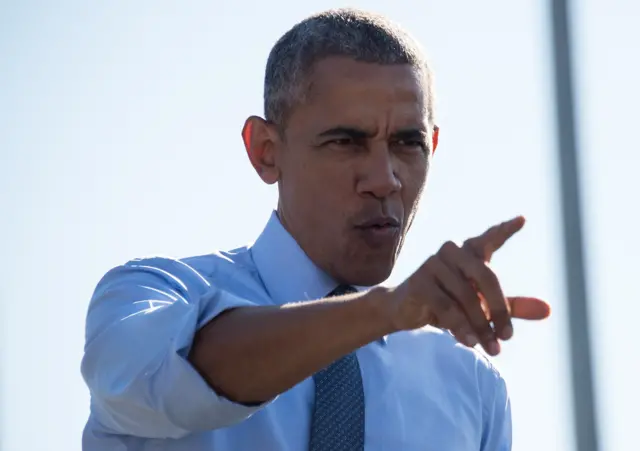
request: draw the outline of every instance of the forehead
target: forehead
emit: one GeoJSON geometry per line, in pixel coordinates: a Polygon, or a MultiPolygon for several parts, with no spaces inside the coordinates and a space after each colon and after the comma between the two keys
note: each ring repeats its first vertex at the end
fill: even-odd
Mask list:
{"type": "Polygon", "coordinates": [[[409,64],[388,65],[360,62],[347,58],[333,57],[324,59],[317,63],[309,77],[309,87],[304,101],[293,109],[291,119],[301,124],[310,123],[320,127],[337,124],[344,125],[357,125],[367,128],[377,128],[382,125],[386,128],[426,126],[427,117],[423,73],[409,64]]]}

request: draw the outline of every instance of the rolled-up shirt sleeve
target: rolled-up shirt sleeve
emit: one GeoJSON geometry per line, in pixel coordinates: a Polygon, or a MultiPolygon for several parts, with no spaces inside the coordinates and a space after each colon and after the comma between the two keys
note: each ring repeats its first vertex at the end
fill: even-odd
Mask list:
{"type": "Polygon", "coordinates": [[[187,359],[195,333],[218,314],[227,309],[255,304],[212,286],[194,269],[182,261],[159,257],[131,261],[108,272],[97,286],[89,307],[86,326],[86,342],[82,364],[82,374],[91,393],[92,418],[105,432],[151,438],[178,438],[193,432],[216,429],[241,422],[264,405],[248,406],[232,402],[214,391],[191,365],[187,359]]]}

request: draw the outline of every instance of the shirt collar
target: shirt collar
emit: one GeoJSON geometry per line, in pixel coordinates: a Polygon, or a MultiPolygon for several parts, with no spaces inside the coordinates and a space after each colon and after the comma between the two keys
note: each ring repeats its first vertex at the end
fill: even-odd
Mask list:
{"type": "Polygon", "coordinates": [[[273,302],[279,305],[291,302],[318,299],[323,298],[338,285],[330,276],[316,266],[282,225],[277,215],[274,211],[262,233],[251,247],[252,256],[261,278],[273,302]]]}
{"type": "MultiPolygon", "coordinates": [[[[339,285],[335,280],[315,265],[281,223],[275,211],[274,211],[261,234],[250,249],[254,263],[269,295],[276,305],[300,301],[319,299],[324,297],[339,285]]],[[[355,288],[361,291],[370,288],[357,286],[355,288]]],[[[386,337],[382,337],[380,341],[382,344],[386,343],[386,337]]]]}

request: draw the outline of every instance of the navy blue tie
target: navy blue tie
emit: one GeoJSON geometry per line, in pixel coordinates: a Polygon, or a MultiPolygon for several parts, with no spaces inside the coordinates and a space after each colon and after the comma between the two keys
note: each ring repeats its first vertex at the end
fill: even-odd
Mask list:
{"type": "MultiPolygon", "coordinates": [[[[315,402],[312,419],[309,451],[364,451],[364,433],[365,409],[364,392],[359,363],[355,351],[339,359],[313,376],[315,384],[315,402]]],[[[340,286],[328,295],[336,296],[357,291],[353,287],[345,286],[340,286]]]]}

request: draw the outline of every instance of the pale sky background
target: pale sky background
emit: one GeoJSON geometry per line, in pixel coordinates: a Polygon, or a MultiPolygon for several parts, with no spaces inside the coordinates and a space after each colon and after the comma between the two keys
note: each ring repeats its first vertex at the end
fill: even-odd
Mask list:
{"type": "MultiPolygon", "coordinates": [[[[336,1],[167,1],[0,1],[0,235],[1,263],[1,443],[3,451],[80,450],[80,437],[88,412],[88,394],[79,372],[87,303],[95,285],[106,270],[135,257],[161,253],[180,257],[235,247],[252,241],[262,229],[276,200],[276,189],[261,184],[245,157],[239,133],[245,116],[261,113],[264,66],[270,47],[287,29],[310,13],[346,4],[336,1]]],[[[347,4],[385,13],[408,28],[426,48],[436,70],[441,140],[420,212],[390,283],[398,283],[448,239],[463,239],[517,213],[530,220],[524,231],[496,255],[494,266],[508,293],[543,296],[553,304],[553,317],[545,323],[517,323],[515,336],[495,361],[507,379],[513,403],[514,451],[573,450],[569,385],[567,336],[554,132],[547,2],[532,0],[510,1],[361,0],[347,4]]],[[[582,0],[574,4],[582,173],[602,451],[637,450],[639,350],[635,343],[640,308],[637,297],[640,216],[638,209],[640,150],[637,143],[640,67],[638,59],[640,5],[630,0],[582,0]]]]}

